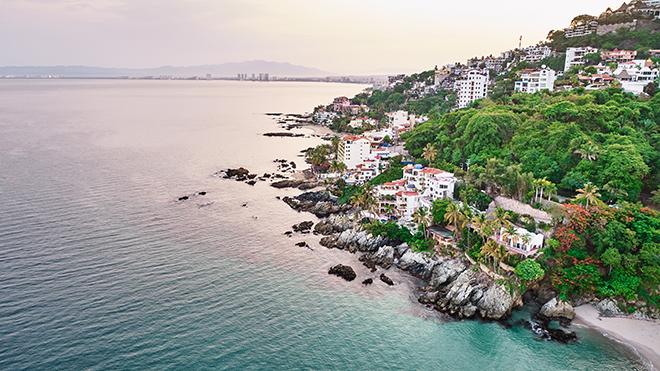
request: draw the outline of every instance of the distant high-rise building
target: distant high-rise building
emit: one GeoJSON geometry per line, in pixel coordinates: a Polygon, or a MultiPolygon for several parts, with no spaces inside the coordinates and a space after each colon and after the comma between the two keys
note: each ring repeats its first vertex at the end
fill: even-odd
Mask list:
{"type": "Polygon", "coordinates": [[[206,80],[211,80],[212,79],[212,75],[210,74],[206,74],[206,80]]]}

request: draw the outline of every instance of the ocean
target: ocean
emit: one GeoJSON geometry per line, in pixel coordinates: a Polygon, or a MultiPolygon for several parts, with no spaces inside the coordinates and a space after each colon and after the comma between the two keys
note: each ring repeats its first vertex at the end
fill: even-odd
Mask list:
{"type": "MultiPolygon", "coordinates": [[[[219,170],[243,166],[258,174],[276,171],[275,158],[303,163],[300,150],[323,142],[318,138],[268,138],[262,133],[282,130],[266,112],[302,113],[337,96],[357,94],[365,86],[329,83],[107,80],[0,80],[0,370],[555,370],[646,370],[646,364],[632,350],[589,329],[574,327],[580,342],[567,345],[540,340],[530,331],[519,326],[473,320],[454,321],[415,302],[418,282],[393,268],[386,273],[397,283],[391,288],[378,281],[367,287],[361,285],[362,278],[376,277],[349,252],[324,249],[313,235],[284,236],[291,225],[316,217],[295,212],[275,196],[295,195],[301,191],[273,189],[264,181],[253,186],[211,176],[219,170]],[[337,262],[354,266],[359,278],[350,283],[326,273],[337,262]],[[313,251],[294,245],[307,240],[313,251]]],[[[514,317],[529,318],[523,310],[514,317]]]]}

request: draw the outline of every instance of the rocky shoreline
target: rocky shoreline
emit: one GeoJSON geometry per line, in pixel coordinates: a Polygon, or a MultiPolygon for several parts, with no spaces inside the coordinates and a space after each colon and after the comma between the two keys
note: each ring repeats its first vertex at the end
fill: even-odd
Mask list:
{"type": "MultiPolygon", "coordinates": [[[[294,197],[286,197],[282,200],[295,210],[312,213],[322,219],[311,228],[310,221],[304,222],[305,228],[315,234],[324,236],[320,239],[320,245],[332,249],[339,249],[360,255],[359,260],[373,272],[381,269],[380,280],[386,285],[396,285],[385,273],[392,268],[405,271],[423,281],[417,301],[431,309],[448,314],[457,319],[476,318],[486,320],[502,321],[510,318],[513,311],[522,307],[524,303],[523,297],[518,291],[507,287],[505,283],[497,281],[482,271],[466,258],[430,257],[414,251],[406,244],[380,236],[375,237],[364,230],[345,214],[352,211],[350,205],[337,205],[337,199],[323,191],[303,193],[294,197]]],[[[531,329],[542,338],[564,343],[577,340],[574,333],[552,328],[549,322],[557,320],[563,325],[567,325],[573,317],[572,308],[568,303],[560,302],[553,298],[529,321],[516,324],[531,329]]],[[[351,267],[339,265],[331,267],[328,273],[337,275],[349,281],[358,278],[351,267]]],[[[544,300],[548,293],[538,288],[529,292],[528,302],[544,300]]],[[[364,286],[375,283],[370,277],[361,282],[364,286]]]]}

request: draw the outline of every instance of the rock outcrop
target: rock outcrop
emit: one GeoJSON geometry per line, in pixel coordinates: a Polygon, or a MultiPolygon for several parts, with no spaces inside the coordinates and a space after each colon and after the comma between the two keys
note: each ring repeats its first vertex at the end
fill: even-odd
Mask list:
{"type": "Polygon", "coordinates": [[[340,233],[353,227],[352,222],[347,216],[341,215],[333,215],[329,217],[318,222],[314,228],[314,233],[323,235],[328,236],[336,233],[340,233]]]}
{"type": "Polygon", "coordinates": [[[298,224],[292,226],[293,231],[298,232],[309,232],[309,231],[312,227],[314,224],[314,222],[312,221],[305,221],[298,224]]]}
{"type": "Polygon", "coordinates": [[[325,237],[321,239],[320,244],[326,247],[331,248],[345,249],[351,252],[355,252],[359,251],[364,252],[376,252],[381,246],[385,246],[389,241],[386,237],[381,236],[375,237],[364,231],[357,231],[353,229],[343,231],[338,237],[325,237]]]}
{"type": "Polygon", "coordinates": [[[425,279],[429,279],[436,262],[430,260],[420,253],[416,253],[409,249],[399,258],[397,265],[399,269],[410,271],[410,273],[419,278],[425,279]]]}
{"type": "Polygon", "coordinates": [[[420,296],[419,301],[424,304],[432,304],[438,310],[452,314],[460,318],[469,318],[478,314],[481,318],[497,320],[508,316],[514,308],[522,305],[522,299],[515,291],[513,295],[504,285],[494,282],[492,278],[480,271],[475,271],[470,268],[460,273],[456,279],[439,291],[433,291],[420,296]]]}
{"type": "Polygon", "coordinates": [[[348,204],[342,205],[337,205],[337,198],[328,194],[322,190],[317,192],[307,192],[294,197],[284,197],[282,200],[295,210],[309,212],[314,214],[321,219],[332,214],[341,213],[349,211],[352,207],[348,204]]]}
{"type": "Polygon", "coordinates": [[[394,247],[390,246],[381,246],[376,252],[370,253],[365,254],[365,258],[369,260],[375,264],[384,268],[385,269],[389,269],[392,265],[394,261],[394,247]]]}
{"type": "Polygon", "coordinates": [[[558,319],[565,318],[571,321],[575,316],[575,312],[573,306],[569,303],[565,301],[553,298],[542,306],[539,312],[540,313],[545,316],[552,319],[558,319]]]}
{"type": "Polygon", "coordinates": [[[432,271],[429,286],[432,290],[438,290],[443,285],[454,280],[464,271],[470,267],[470,262],[466,259],[449,259],[445,260],[441,263],[435,265],[432,271]]]}

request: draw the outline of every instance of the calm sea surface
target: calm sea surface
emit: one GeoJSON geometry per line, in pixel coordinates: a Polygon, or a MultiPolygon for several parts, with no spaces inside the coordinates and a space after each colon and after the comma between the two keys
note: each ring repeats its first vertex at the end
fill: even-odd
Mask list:
{"type": "Polygon", "coordinates": [[[359,281],[374,275],[361,266],[354,255],[319,247],[317,237],[305,235],[288,238],[282,234],[294,223],[316,219],[308,214],[299,214],[274,197],[300,192],[274,189],[263,182],[253,186],[210,176],[223,168],[245,166],[254,173],[275,172],[274,158],[285,158],[303,164],[298,150],[321,143],[317,138],[264,138],[261,133],[279,130],[265,112],[304,112],[339,95],[359,93],[362,86],[312,83],[261,83],[204,81],[0,80],[0,370],[594,370],[643,370],[645,364],[627,348],[586,329],[578,329],[579,344],[564,345],[538,340],[531,332],[519,327],[473,321],[451,322],[417,304],[413,295],[416,282],[394,270],[388,273],[397,284],[391,288],[379,282],[364,288],[359,281]],[[358,280],[348,283],[326,272],[335,263],[349,263],[357,270],[358,280]],[[208,194],[177,203],[177,197],[206,190],[208,194]],[[313,252],[293,245],[305,239],[315,248],[313,252]],[[213,200],[212,206],[197,206],[213,200]]]}

